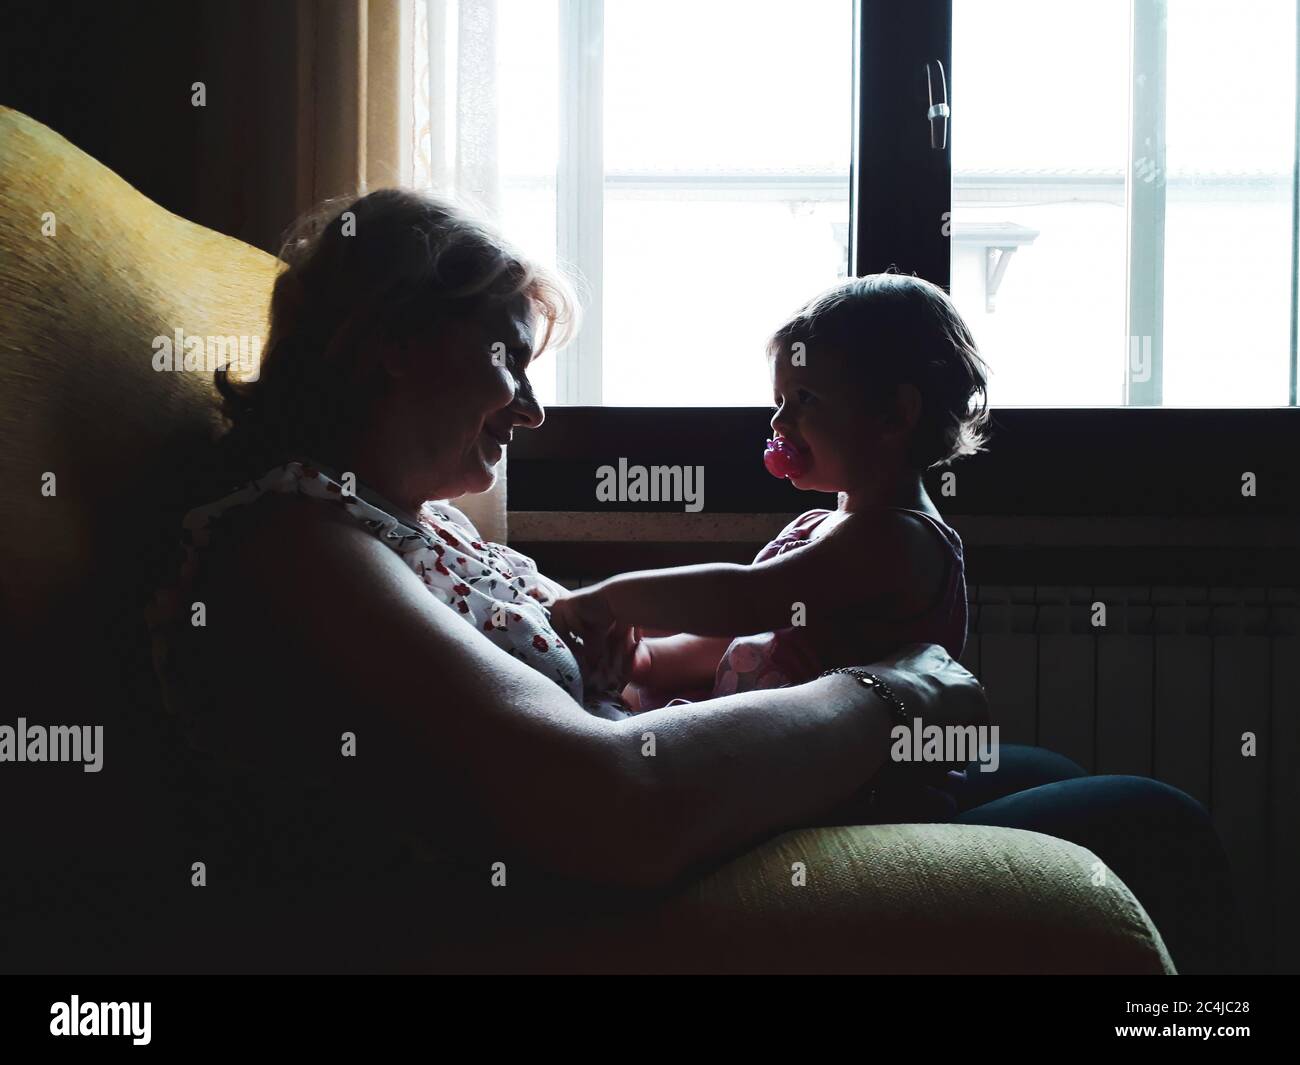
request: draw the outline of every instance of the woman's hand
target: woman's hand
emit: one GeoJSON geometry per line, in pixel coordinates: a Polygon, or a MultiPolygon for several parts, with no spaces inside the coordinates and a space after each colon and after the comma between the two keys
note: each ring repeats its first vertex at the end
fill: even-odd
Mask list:
{"type": "MultiPolygon", "coordinates": [[[[870,668],[895,689],[909,712],[929,726],[986,726],[989,722],[987,698],[982,685],[941,647],[933,644],[915,644],[901,649],[890,658],[871,664],[870,668]]],[[[941,786],[948,771],[966,767],[964,761],[959,764],[935,763],[918,764],[885,762],[877,779],[878,783],[901,780],[941,786]]]]}
{"type": "Polygon", "coordinates": [[[927,724],[943,726],[987,725],[989,721],[987,697],[982,686],[971,673],[957,662],[940,646],[933,644],[914,644],[903,648],[888,658],[867,667],[879,674],[898,691],[906,707],[927,724]]]}

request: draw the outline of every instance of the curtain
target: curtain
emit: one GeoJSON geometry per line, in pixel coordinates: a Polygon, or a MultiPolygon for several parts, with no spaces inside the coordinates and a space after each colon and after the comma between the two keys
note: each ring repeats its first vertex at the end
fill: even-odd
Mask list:
{"type": "Polygon", "coordinates": [[[415,39],[418,50],[416,72],[415,181],[495,221],[499,213],[500,197],[497,161],[498,115],[496,91],[497,0],[417,0],[415,39]]]}
{"type": "MultiPolygon", "coordinates": [[[[496,0],[413,0],[414,118],[412,144],[412,182],[493,221],[498,217],[499,193],[497,165],[496,42],[496,0]]],[[[486,539],[507,543],[507,454],[498,462],[496,484],[487,492],[454,501],[471,518],[486,539]]]]}
{"type": "MultiPolygon", "coordinates": [[[[392,184],[429,189],[493,218],[498,202],[496,158],[495,45],[496,10],[494,0],[299,0],[298,98],[300,115],[296,199],[300,213],[328,196],[359,194],[392,184]]],[[[507,537],[506,494],[507,457],[502,455],[494,487],[487,492],[452,500],[475,524],[483,538],[505,544],[507,537]]]]}
{"type": "Polygon", "coordinates": [[[300,126],[298,191],[301,210],[331,196],[357,194],[388,185],[410,184],[412,135],[414,105],[412,89],[412,0],[298,0],[300,52],[299,75],[300,126]]]}

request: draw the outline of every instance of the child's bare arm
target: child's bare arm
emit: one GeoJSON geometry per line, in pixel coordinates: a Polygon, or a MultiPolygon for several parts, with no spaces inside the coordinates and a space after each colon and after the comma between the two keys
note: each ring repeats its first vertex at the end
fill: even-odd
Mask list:
{"type": "Polygon", "coordinates": [[[736,576],[748,567],[726,564],[710,564],[624,574],[575,591],[558,600],[552,608],[551,620],[559,634],[569,633],[583,640],[599,639],[617,623],[670,632],[715,636],[734,636],[741,631],[743,613],[730,607],[736,576]]]}
{"type": "Polygon", "coordinates": [[[711,563],[648,571],[638,571],[613,577],[591,588],[591,592],[601,598],[612,616],[620,620],[638,618],[624,623],[708,637],[731,637],[754,630],[745,627],[752,622],[737,595],[750,567],[736,564],[711,563]]]}
{"type": "Polygon", "coordinates": [[[675,691],[688,689],[712,681],[719,662],[731,641],[731,637],[712,637],[681,634],[667,637],[647,639],[643,643],[648,652],[648,665],[634,672],[633,680],[652,688],[675,691]]]}
{"type": "Polygon", "coordinates": [[[740,636],[790,626],[796,602],[802,604],[805,617],[826,619],[849,607],[877,606],[886,611],[913,592],[916,551],[934,551],[933,537],[912,518],[894,511],[872,511],[848,516],[827,534],[795,550],[752,565],[710,564],[618,575],[586,590],[602,601],[602,609],[622,623],[669,628],[704,636],[740,636]]]}
{"type": "Polygon", "coordinates": [[[916,593],[916,553],[936,550],[933,539],[911,518],[894,511],[871,511],[846,517],[831,532],[795,550],[752,565],[710,564],[624,574],[571,594],[557,604],[553,618],[561,632],[605,634],[614,624],[645,626],[711,637],[737,637],[791,626],[799,603],[806,624],[831,618],[847,609],[878,609],[887,614],[916,593]]]}

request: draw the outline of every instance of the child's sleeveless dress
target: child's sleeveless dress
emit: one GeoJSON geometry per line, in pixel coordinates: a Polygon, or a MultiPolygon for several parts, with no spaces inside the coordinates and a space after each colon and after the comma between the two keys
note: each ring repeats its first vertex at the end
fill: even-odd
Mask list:
{"type": "MultiPolygon", "coordinates": [[[[824,669],[879,660],[898,648],[914,643],[941,644],[955,660],[960,658],[966,641],[968,617],[962,540],[953,528],[921,511],[898,507],[886,508],[914,515],[932,526],[947,548],[946,569],[940,592],[931,606],[913,617],[874,624],[875,637],[865,631],[861,654],[867,656],[851,662],[827,661],[808,627],[789,627],[763,634],[742,636],[732,642],[720,661],[711,694],[712,698],[759,688],[769,688],[812,680],[824,669]]],[[[754,557],[755,565],[811,543],[816,529],[833,511],[813,510],[800,515],[754,557]]]]}
{"type": "MultiPolygon", "coordinates": [[[[814,680],[824,669],[847,665],[867,666],[912,643],[933,643],[943,646],[955,661],[961,657],[967,637],[968,613],[963,544],[955,529],[921,511],[898,507],[888,507],[920,517],[933,528],[947,546],[947,561],[941,589],[932,605],[913,617],[878,623],[874,638],[865,629],[862,650],[854,661],[828,661],[818,647],[815,636],[807,627],[789,627],[766,633],[742,636],[733,640],[719,662],[711,690],[698,689],[662,704],[670,707],[751,690],[773,688],[814,680]]],[[[942,786],[942,782],[961,783],[963,771],[927,775],[927,783],[909,783],[904,777],[899,783],[875,789],[869,810],[863,813],[861,820],[893,822],[944,821],[955,815],[956,801],[942,786]]],[[[802,513],[753,558],[756,564],[800,548],[812,542],[814,530],[834,511],[819,509],[802,513]]],[[[661,705],[652,696],[645,709],[661,705]]]]}

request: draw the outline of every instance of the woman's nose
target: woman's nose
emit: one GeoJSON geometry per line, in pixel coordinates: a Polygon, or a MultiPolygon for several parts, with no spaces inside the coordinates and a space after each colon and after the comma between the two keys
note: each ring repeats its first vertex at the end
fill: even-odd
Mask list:
{"type": "Polygon", "coordinates": [[[520,393],[512,407],[515,418],[515,423],[529,429],[539,428],[545,421],[545,412],[542,406],[533,396],[520,393]]]}

